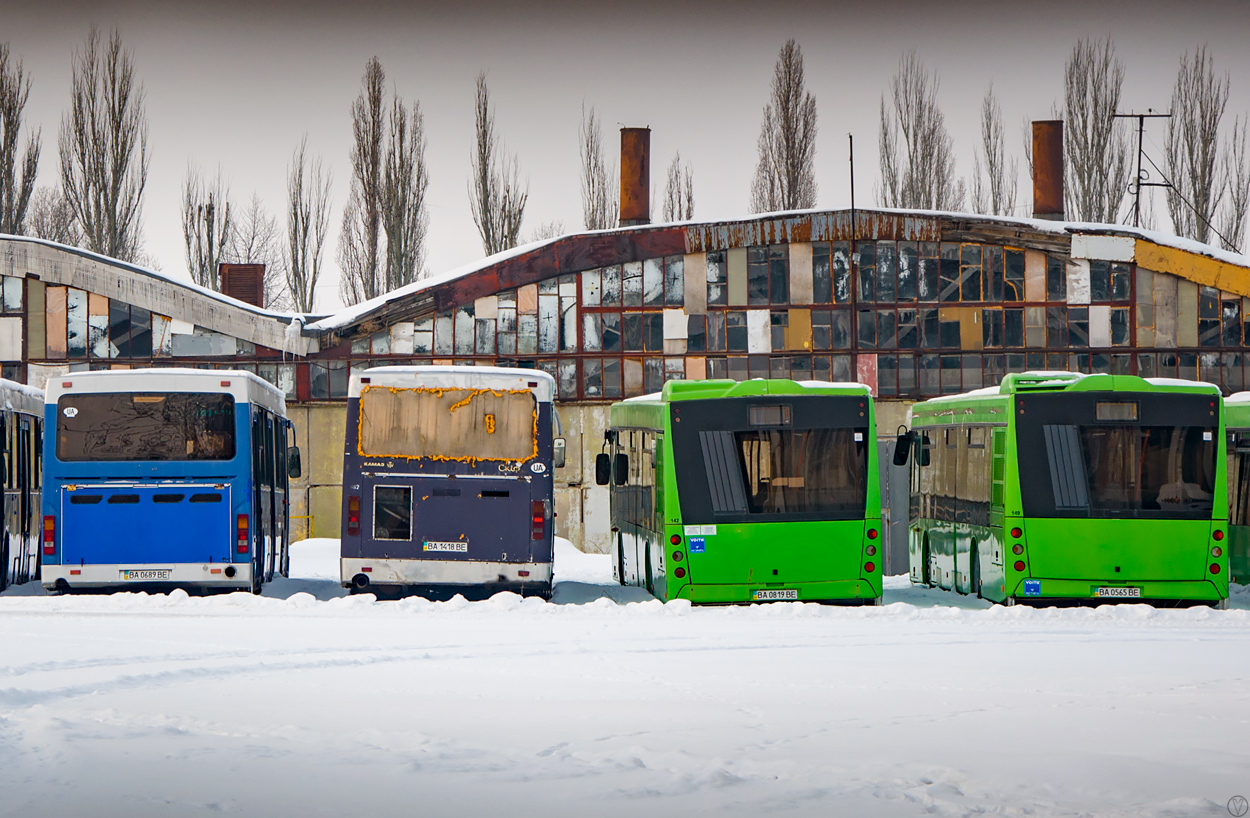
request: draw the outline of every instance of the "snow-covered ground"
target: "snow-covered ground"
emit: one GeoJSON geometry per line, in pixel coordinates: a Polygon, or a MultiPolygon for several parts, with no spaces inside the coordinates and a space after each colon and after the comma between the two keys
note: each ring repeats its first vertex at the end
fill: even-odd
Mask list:
{"type": "Polygon", "coordinates": [[[1158,611],[1140,605],[1071,610],[1006,609],[888,579],[885,607],[846,609],[790,604],[698,610],[611,585],[609,558],[581,554],[563,543],[557,554],[555,604],[505,594],[477,603],[346,597],[335,581],[337,540],[312,540],[293,546],[292,579],[275,582],[260,599],[242,594],[211,598],[137,595],[46,597],[33,587],[14,588],[0,598],[0,815],[180,816],[225,813],[273,816],[584,816],[790,815],[802,816],[1024,815],[1221,816],[1230,796],[1250,794],[1250,596],[1239,588],[1234,610],[1158,611]]]}

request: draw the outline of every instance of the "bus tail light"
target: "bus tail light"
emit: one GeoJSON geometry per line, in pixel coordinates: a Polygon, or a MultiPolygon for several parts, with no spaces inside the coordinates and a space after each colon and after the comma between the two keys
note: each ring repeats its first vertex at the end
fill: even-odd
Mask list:
{"type": "Polygon", "coordinates": [[[1221,566],[1217,563],[1212,563],[1209,568],[1210,573],[1213,575],[1218,575],[1221,571],[1221,566]]]}
{"type": "Polygon", "coordinates": [[[686,574],[686,570],[681,567],[675,568],[675,576],[679,579],[685,578],[686,574]]]}
{"type": "Polygon", "coordinates": [[[543,540],[545,533],[545,511],[543,501],[536,500],[531,503],[532,513],[531,525],[532,523],[531,536],[531,540],[543,540]]]}
{"type": "Polygon", "coordinates": [[[1214,540],[1221,541],[1224,537],[1224,531],[1216,529],[1212,535],[1214,540]]]}
{"type": "Polygon", "coordinates": [[[1024,548],[1022,544],[1018,543],[1012,546],[1012,553],[1018,556],[1023,554],[1024,548]]]}
{"type": "Polygon", "coordinates": [[[1018,527],[1015,527],[1011,529],[1010,533],[1013,538],[1019,539],[1023,533],[1022,529],[1018,527]]]}
{"type": "Polygon", "coordinates": [[[683,552],[679,550],[672,551],[672,558],[674,562],[681,562],[684,558],[683,552]]]}
{"type": "Polygon", "coordinates": [[[869,544],[865,549],[865,553],[869,556],[874,556],[876,553],[876,546],[869,544]]]}
{"type": "Polygon", "coordinates": [[[870,562],[865,563],[864,568],[867,573],[871,573],[874,572],[876,567],[874,563],[870,561],[870,562]]]}
{"type": "Polygon", "coordinates": [[[670,543],[673,545],[679,545],[682,540],[681,536],[677,534],[670,535],[670,543]]]}
{"type": "Polygon", "coordinates": [[[1216,546],[1212,548],[1212,556],[1217,558],[1223,555],[1222,547],[1216,546]]]}
{"type": "Polygon", "coordinates": [[[878,538],[878,533],[876,529],[872,529],[870,528],[867,532],[867,538],[871,540],[878,538]]]}
{"type": "Polygon", "coordinates": [[[1023,572],[1025,569],[1025,564],[1022,560],[1017,560],[1013,566],[1014,570],[1018,572],[1023,572]]]}
{"type": "Polygon", "coordinates": [[[244,514],[237,515],[236,534],[236,550],[238,554],[244,554],[248,553],[249,547],[249,522],[248,515],[244,514]]]}
{"type": "Polygon", "coordinates": [[[360,496],[349,496],[348,500],[347,515],[347,534],[350,536],[358,536],[360,528],[360,496]]]}
{"type": "Polygon", "coordinates": [[[55,551],[55,528],[56,524],[54,516],[43,516],[43,555],[54,555],[55,551]]]}

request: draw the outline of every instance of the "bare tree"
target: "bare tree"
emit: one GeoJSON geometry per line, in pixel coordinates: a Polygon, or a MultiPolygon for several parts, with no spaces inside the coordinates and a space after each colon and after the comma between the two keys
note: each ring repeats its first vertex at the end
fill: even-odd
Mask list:
{"type": "Polygon", "coordinates": [[[593,106],[587,114],[583,105],[583,116],[579,131],[579,139],[581,163],[581,192],[584,225],[587,230],[608,229],[616,226],[619,208],[619,186],[617,181],[615,164],[606,165],[603,154],[601,123],[597,118],[593,106]]]}
{"type": "Polygon", "coordinates": [[[218,275],[219,264],[225,259],[226,250],[232,239],[233,224],[229,201],[229,190],[222,178],[220,167],[213,181],[207,182],[194,167],[189,166],[184,182],[181,216],[188,272],[195,283],[213,290],[221,290],[218,275]]]}
{"type": "Polygon", "coordinates": [[[1075,220],[1108,223],[1116,222],[1131,176],[1130,148],[1125,124],[1113,117],[1119,106],[1124,73],[1123,63],[1116,57],[1113,43],[1109,37],[1096,42],[1083,38],[1076,44],[1065,66],[1064,134],[1066,207],[1069,217],[1075,220]]]}
{"type": "Polygon", "coordinates": [[[692,219],[694,214],[693,178],[692,170],[688,161],[683,167],[679,153],[677,151],[667,170],[663,207],[663,217],[666,222],[692,219]]]}
{"type": "Polygon", "coordinates": [[[247,208],[232,214],[233,230],[222,261],[235,264],[264,264],[264,302],[267,308],[282,310],[291,308],[291,300],[287,291],[285,260],[283,249],[283,236],[275,218],[264,207],[258,195],[253,193],[247,208]]]}
{"type": "Polygon", "coordinates": [[[25,232],[24,224],[30,199],[33,192],[41,148],[41,129],[27,135],[24,151],[19,159],[19,144],[25,109],[31,86],[20,59],[11,62],[8,42],[0,45],[0,234],[21,234],[25,232]]]}
{"type": "Polygon", "coordinates": [[[558,220],[553,220],[541,224],[531,233],[527,241],[532,242],[543,241],[563,235],[566,231],[563,222],[558,220]]]}
{"type": "Polygon", "coordinates": [[[375,55],[367,62],[361,82],[361,91],[351,106],[353,145],[350,155],[352,170],[348,204],[344,211],[342,228],[339,239],[338,254],[341,272],[340,291],[346,303],[351,304],[374,297],[382,292],[384,267],[380,242],[382,233],[383,161],[386,112],[383,101],[385,77],[381,64],[375,55]]]}
{"type": "Polygon", "coordinates": [[[485,72],[480,72],[476,82],[475,123],[476,141],[472,159],[472,177],[469,183],[469,195],[472,214],[487,255],[491,255],[516,246],[528,196],[528,183],[522,188],[519,178],[519,166],[515,155],[507,155],[495,131],[494,112],[490,104],[485,72]]]}
{"type": "Polygon", "coordinates": [[[881,97],[879,146],[881,175],[880,198],[885,206],[915,209],[958,210],[964,205],[965,183],[956,177],[956,164],[952,140],[945,126],[944,117],[936,98],[941,83],[936,73],[929,74],[914,49],[902,55],[898,72],[891,82],[891,105],[887,108],[885,96],[881,97]]]}
{"type": "Polygon", "coordinates": [[[1206,243],[1211,240],[1211,226],[1224,191],[1225,181],[1220,175],[1219,129],[1229,95],[1230,77],[1216,78],[1213,59],[1204,46],[1198,46],[1191,61],[1189,53],[1182,56],[1173,92],[1165,146],[1166,169],[1173,187],[1166,188],[1168,210],[1176,234],[1206,243]]]}
{"type": "Polygon", "coordinates": [[[982,102],[981,121],[981,149],[974,153],[973,208],[978,213],[996,215],[1012,215],[1015,208],[1018,189],[1018,162],[1014,158],[1009,161],[1006,156],[1004,132],[1001,107],[996,98],[991,84],[982,102]]]}
{"type": "Polygon", "coordinates": [[[1227,182],[1227,195],[1220,222],[1220,232],[1225,240],[1225,248],[1234,252],[1242,252],[1244,248],[1247,212],[1250,207],[1250,161],[1247,157],[1247,121],[1237,117],[1228,141],[1225,145],[1222,157],[1223,172],[1227,182]]]}
{"type": "Polygon", "coordinates": [[[424,119],[418,102],[414,101],[410,116],[401,99],[395,97],[390,115],[381,209],[383,226],[386,238],[386,292],[415,281],[425,273],[425,239],[428,226],[426,195],[429,182],[425,153],[424,119]]]}
{"type": "Polygon", "coordinates": [[[750,208],[754,213],[815,207],[817,188],[813,169],[817,123],[815,98],[805,89],[802,49],[791,38],[781,48],[772,81],[770,99],[764,108],[760,134],[757,141],[758,160],[750,195],[750,208]]]}
{"type": "Polygon", "coordinates": [[[147,139],[148,130],[142,85],[136,83],[132,52],[123,48],[120,34],[114,29],[107,43],[101,44],[98,30],[92,26],[82,51],[74,54],[70,111],[62,119],[58,145],[61,165],[61,186],[82,230],[87,249],[128,262],[139,259],[142,244],[141,225],[143,195],[149,167],[147,139]]]}
{"type": "Polygon", "coordinates": [[[26,215],[25,234],[71,246],[80,246],[82,242],[82,235],[75,220],[72,207],[56,186],[41,186],[36,188],[31,197],[26,215]]]}
{"type": "Polygon", "coordinates": [[[329,222],[329,200],[331,180],[319,157],[309,160],[306,135],[294,153],[288,173],[287,232],[287,256],[285,261],[287,282],[293,308],[299,312],[311,312],[314,307],[316,286],[321,273],[322,253],[329,222]]]}

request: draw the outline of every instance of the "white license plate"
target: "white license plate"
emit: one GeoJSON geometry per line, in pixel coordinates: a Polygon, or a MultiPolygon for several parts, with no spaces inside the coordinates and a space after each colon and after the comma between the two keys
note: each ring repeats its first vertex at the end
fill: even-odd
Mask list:
{"type": "Polygon", "coordinates": [[[427,552],[446,552],[467,553],[468,543],[461,541],[424,541],[423,550],[427,552]]]}
{"type": "Polygon", "coordinates": [[[797,589],[778,589],[776,590],[757,590],[754,594],[754,601],[797,600],[797,589]]]}
{"type": "Polygon", "coordinates": [[[1096,591],[1096,597],[1101,598],[1141,598],[1141,589],[1134,587],[1099,587],[1096,591]]]}
{"type": "Polygon", "coordinates": [[[148,581],[169,580],[171,577],[171,569],[122,569],[120,572],[120,577],[122,581],[148,581]]]}

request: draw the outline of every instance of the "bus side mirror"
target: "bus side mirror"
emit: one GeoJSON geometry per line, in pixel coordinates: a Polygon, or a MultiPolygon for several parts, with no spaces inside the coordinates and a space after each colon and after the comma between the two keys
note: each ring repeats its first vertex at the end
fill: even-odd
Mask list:
{"type": "Polygon", "coordinates": [[[609,484],[611,476],[611,468],[610,455],[606,453],[601,453],[596,456],[595,467],[595,479],[597,485],[604,486],[609,484]]]}
{"type": "Polygon", "coordinates": [[[302,476],[302,468],[300,451],[298,447],[290,447],[287,453],[287,469],[289,478],[298,478],[302,476]]]}
{"type": "Polygon", "coordinates": [[[553,439],[553,464],[555,468],[564,468],[566,461],[566,442],[563,437],[553,439]]]}
{"type": "Polygon", "coordinates": [[[629,462],[628,454],[618,454],[615,456],[614,471],[614,482],[618,485],[624,485],[628,482],[629,462]]]}
{"type": "Polygon", "coordinates": [[[915,435],[911,430],[897,435],[895,447],[892,460],[894,466],[899,467],[904,466],[907,464],[915,435]]]}

